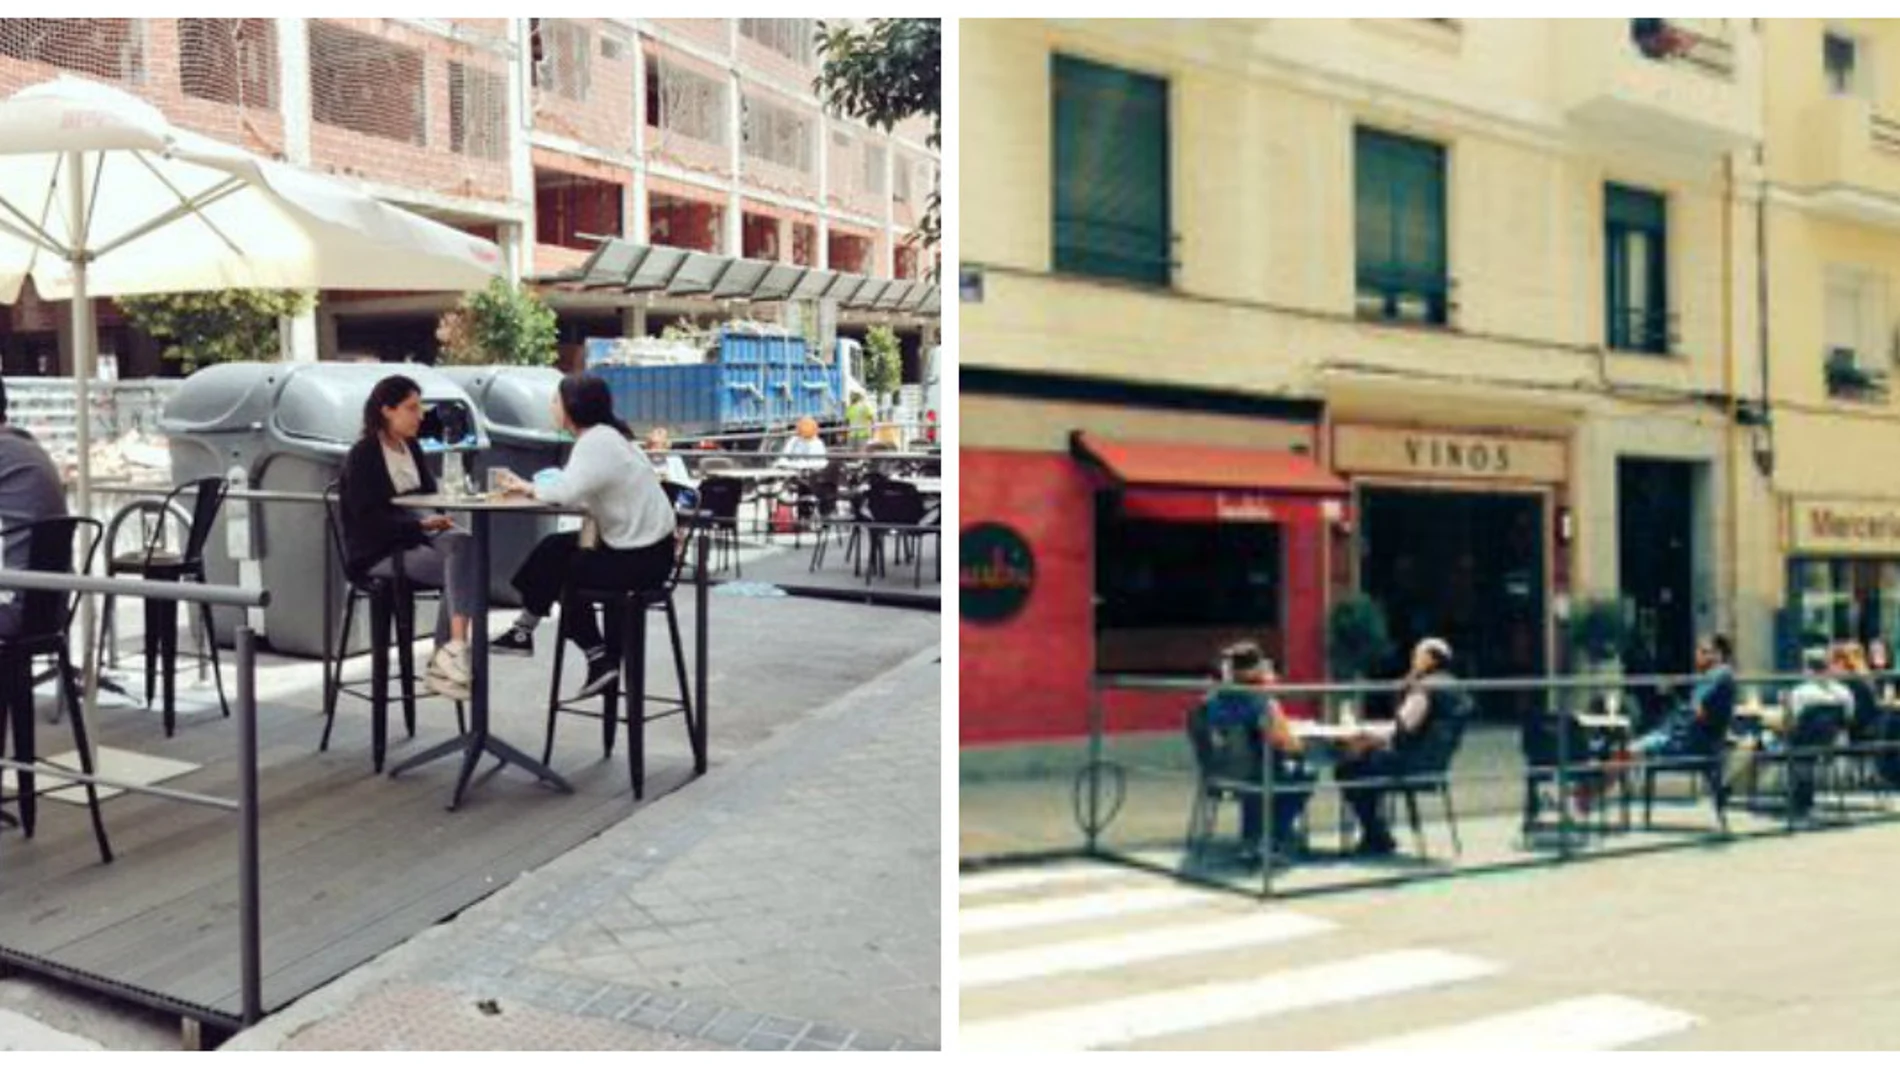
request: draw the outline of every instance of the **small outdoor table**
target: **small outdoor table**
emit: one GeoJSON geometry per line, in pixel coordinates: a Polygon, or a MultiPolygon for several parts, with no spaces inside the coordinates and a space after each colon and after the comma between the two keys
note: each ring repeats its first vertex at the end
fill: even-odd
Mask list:
{"type": "Polygon", "coordinates": [[[463,755],[462,765],[448,809],[458,808],[475,768],[484,752],[500,758],[503,765],[515,764],[564,793],[572,793],[572,787],[554,771],[491,733],[489,719],[489,647],[487,622],[490,569],[489,555],[490,515],[499,512],[514,514],[577,514],[579,510],[556,507],[529,497],[496,495],[462,496],[438,493],[397,496],[393,503],[408,508],[468,513],[476,558],[469,654],[471,685],[469,726],[467,733],[439,744],[396,765],[390,772],[391,777],[456,752],[463,755]]]}

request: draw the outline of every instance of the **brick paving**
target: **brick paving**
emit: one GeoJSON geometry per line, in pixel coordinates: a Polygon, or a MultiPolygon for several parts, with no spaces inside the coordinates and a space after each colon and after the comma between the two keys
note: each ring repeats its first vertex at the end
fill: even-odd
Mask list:
{"type": "Polygon", "coordinates": [[[709,778],[664,800],[461,915],[233,1039],[226,1047],[241,1049],[699,1049],[933,1049],[940,1043],[940,673],[933,647],[821,709],[787,716],[783,727],[709,778]]]}

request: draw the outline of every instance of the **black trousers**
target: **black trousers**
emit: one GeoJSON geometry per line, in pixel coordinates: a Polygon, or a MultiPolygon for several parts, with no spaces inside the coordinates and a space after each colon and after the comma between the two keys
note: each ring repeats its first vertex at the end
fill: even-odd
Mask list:
{"type": "Polygon", "coordinates": [[[1392,834],[1383,814],[1383,797],[1389,788],[1372,782],[1406,774],[1409,770],[1404,755],[1390,749],[1375,749],[1354,760],[1342,761],[1335,767],[1335,779],[1342,785],[1342,792],[1355,815],[1366,841],[1378,843],[1389,840],[1392,834]]]}
{"type": "MultiPolygon", "coordinates": [[[[567,581],[583,588],[626,591],[654,589],[665,585],[674,563],[675,542],[671,537],[649,546],[624,550],[603,546],[584,550],[579,547],[578,532],[563,532],[547,536],[538,543],[510,581],[521,595],[526,611],[542,617],[549,615],[567,581]]],[[[595,614],[587,610],[562,619],[563,634],[585,651],[601,647],[604,643],[595,614]]]]}

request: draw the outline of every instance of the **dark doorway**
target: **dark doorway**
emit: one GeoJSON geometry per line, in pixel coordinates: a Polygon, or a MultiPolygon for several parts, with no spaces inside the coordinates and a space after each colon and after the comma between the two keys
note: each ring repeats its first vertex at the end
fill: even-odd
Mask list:
{"type": "MultiPolygon", "coordinates": [[[[1533,677],[1544,673],[1546,641],[1544,508],[1540,497],[1523,494],[1478,494],[1431,490],[1376,489],[1363,491],[1361,503],[1361,586],[1385,608],[1395,648],[1387,677],[1405,672],[1413,644],[1425,636],[1441,636],[1453,646],[1456,674],[1466,678],[1533,677]]],[[[1502,719],[1514,718],[1542,700],[1539,694],[1529,691],[1474,694],[1482,713],[1502,719]]]]}
{"type": "Polygon", "coordinates": [[[1692,672],[1695,617],[1693,599],[1693,463],[1622,458],[1618,462],[1618,509],[1619,571],[1621,592],[1633,606],[1632,626],[1625,654],[1626,670],[1639,674],[1692,672]]]}

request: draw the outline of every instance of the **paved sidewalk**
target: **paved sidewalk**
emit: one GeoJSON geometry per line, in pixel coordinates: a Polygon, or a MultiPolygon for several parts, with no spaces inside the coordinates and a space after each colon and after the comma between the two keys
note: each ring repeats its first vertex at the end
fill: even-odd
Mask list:
{"type": "Polygon", "coordinates": [[[934,646],[821,709],[800,715],[734,761],[487,900],[232,1039],[225,1049],[896,1049],[939,1046],[941,997],[940,668],[934,646]]]}

